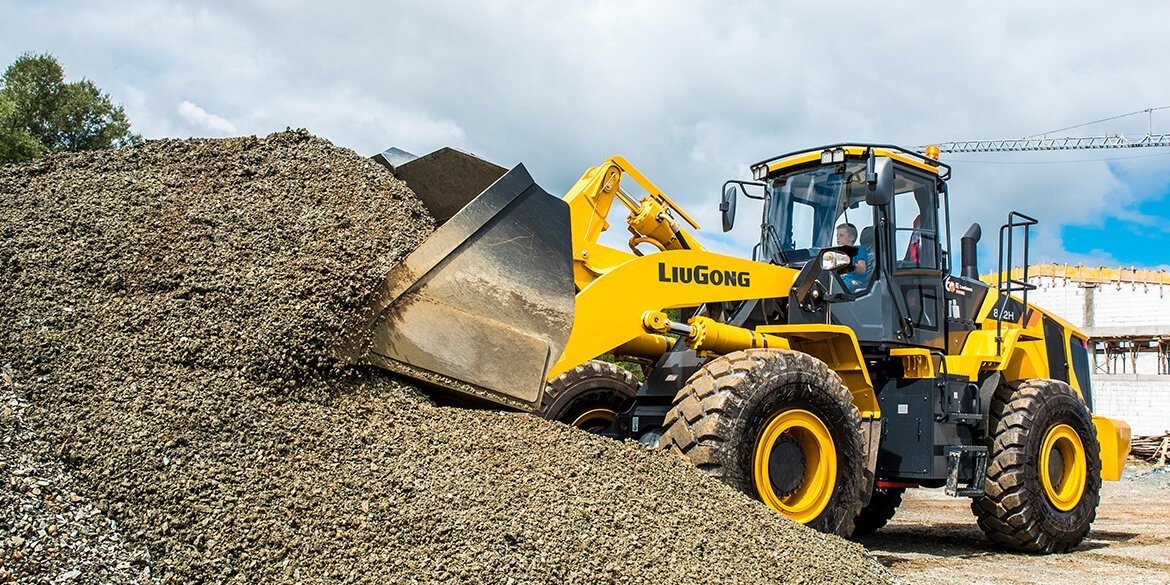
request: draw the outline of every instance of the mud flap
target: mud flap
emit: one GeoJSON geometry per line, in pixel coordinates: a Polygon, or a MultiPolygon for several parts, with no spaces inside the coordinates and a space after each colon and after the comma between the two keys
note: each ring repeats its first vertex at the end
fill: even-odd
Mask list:
{"type": "Polygon", "coordinates": [[[539,405],[547,372],[563,352],[572,326],[575,292],[572,276],[571,231],[568,204],[537,186],[522,164],[502,176],[453,215],[400,264],[390,271],[369,307],[364,329],[352,333],[336,352],[350,361],[369,363],[451,392],[530,411],[539,405]]]}

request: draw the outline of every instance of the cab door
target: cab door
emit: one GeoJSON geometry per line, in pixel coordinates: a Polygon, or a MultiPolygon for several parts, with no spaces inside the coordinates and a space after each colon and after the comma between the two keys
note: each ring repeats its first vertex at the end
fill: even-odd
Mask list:
{"type": "Polygon", "coordinates": [[[901,295],[912,329],[910,337],[901,339],[905,344],[945,349],[946,338],[943,249],[940,242],[939,199],[938,183],[935,178],[899,167],[891,206],[893,231],[889,261],[893,269],[894,293],[901,295]]]}

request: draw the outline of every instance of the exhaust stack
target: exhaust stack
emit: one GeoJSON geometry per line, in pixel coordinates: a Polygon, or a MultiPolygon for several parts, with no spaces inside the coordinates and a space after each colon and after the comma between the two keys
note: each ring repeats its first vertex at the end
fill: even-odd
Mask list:
{"type": "Polygon", "coordinates": [[[980,224],[976,222],[971,225],[961,239],[961,276],[974,280],[979,280],[979,271],[977,265],[977,245],[981,237],[981,228],[980,224]]]}

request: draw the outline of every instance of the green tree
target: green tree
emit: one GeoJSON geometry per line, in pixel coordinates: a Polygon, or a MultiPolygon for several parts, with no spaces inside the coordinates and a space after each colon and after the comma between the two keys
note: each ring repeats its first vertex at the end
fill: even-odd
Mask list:
{"type": "Polygon", "coordinates": [[[16,126],[11,122],[15,112],[15,106],[10,98],[0,92],[0,163],[27,161],[43,155],[48,151],[34,136],[25,130],[16,126]]]}
{"type": "Polygon", "coordinates": [[[131,132],[129,122],[121,105],[115,103],[92,82],[85,79],[69,83],[65,81],[64,69],[53,55],[25,53],[16,59],[0,78],[0,162],[22,162],[50,152],[93,150],[124,146],[141,142],[141,137],[131,132]]]}

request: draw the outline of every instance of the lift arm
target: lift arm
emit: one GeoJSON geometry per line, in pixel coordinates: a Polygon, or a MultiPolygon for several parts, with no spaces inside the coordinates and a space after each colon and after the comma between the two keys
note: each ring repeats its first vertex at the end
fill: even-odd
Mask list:
{"type": "Polygon", "coordinates": [[[675,216],[680,218],[693,229],[699,229],[699,225],[680,207],[624,157],[616,155],[605,160],[601,165],[589,169],[564,197],[570,208],[572,228],[574,279],[578,290],[582,290],[597,277],[642,254],[637,246],[648,245],[659,251],[674,250],[702,250],[698,240],[679,223],[675,216]],[[607,218],[615,200],[623,204],[629,212],[626,220],[631,236],[629,241],[630,253],[598,243],[599,237],[610,227],[607,218]],[[636,202],[621,185],[623,175],[629,176],[647,192],[647,196],[636,202]]]}

